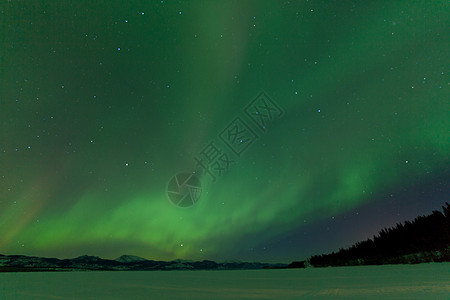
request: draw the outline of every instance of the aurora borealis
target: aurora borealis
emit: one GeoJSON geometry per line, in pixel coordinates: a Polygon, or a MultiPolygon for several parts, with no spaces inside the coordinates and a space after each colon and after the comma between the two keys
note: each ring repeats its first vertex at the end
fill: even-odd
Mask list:
{"type": "Polygon", "coordinates": [[[152,259],[232,259],[286,262],[343,247],[371,236],[383,227],[430,212],[449,200],[450,152],[450,3],[444,1],[172,1],[9,1],[0,3],[0,253],[68,257],[86,254],[114,258],[126,253],[152,259]],[[177,208],[167,200],[166,187],[173,174],[193,170],[197,153],[212,140],[217,140],[224,127],[237,116],[245,116],[244,108],[263,90],[284,110],[283,116],[268,124],[267,129],[223,175],[214,182],[202,175],[202,197],[192,208],[177,208]]]}

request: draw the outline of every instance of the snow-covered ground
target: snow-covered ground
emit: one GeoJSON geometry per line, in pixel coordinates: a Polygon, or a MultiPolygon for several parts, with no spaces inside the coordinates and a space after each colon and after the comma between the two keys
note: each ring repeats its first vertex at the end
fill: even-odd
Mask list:
{"type": "Polygon", "coordinates": [[[152,271],[130,272],[56,272],[34,273],[0,273],[0,299],[379,299],[450,299],[450,263],[433,263],[416,265],[396,265],[306,269],[227,271],[152,271]]]}

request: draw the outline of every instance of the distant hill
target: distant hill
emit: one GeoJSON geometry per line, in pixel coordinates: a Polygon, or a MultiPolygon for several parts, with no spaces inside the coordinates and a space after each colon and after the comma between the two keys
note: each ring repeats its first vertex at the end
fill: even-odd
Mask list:
{"type": "Polygon", "coordinates": [[[130,255],[123,255],[116,259],[116,261],[123,263],[130,263],[146,261],[147,260],[141,257],[130,255]]]}
{"type": "Polygon", "coordinates": [[[68,271],[91,270],[120,271],[168,270],[239,270],[248,269],[281,268],[289,266],[285,264],[275,264],[252,262],[229,262],[219,263],[207,260],[199,261],[176,260],[170,261],[160,261],[148,260],[140,257],[128,255],[123,255],[115,260],[102,259],[101,257],[84,255],[73,259],[65,259],[47,258],[17,255],[0,255],[0,272],[6,272],[10,271],[14,272],[27,271],[68,271]]]}
{"type": "Polygon", "coordinates": [[[341,249],[336,253],[312,256],[309,260],[310,264],[315,267],[338,266],[370,265],[391,264],[405,264],[429,262],[439,262],[450,261],[450,204],[446,202],[446,205],[442,207],[443,212],[437,211],[433,211],[430,215],[418,217],[411,222],[398,223],[395,227],[381,230],[378,234],[371,239],[357,243],[346,249],[341,249]]]}

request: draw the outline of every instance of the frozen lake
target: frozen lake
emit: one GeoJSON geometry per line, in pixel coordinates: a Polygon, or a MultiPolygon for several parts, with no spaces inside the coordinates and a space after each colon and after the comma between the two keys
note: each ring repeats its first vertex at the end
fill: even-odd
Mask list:
{"type": "Polygon", "coordinates": [[[450,299],[450,263],[434,263],[415,265],[396,265],[307,269],[268,270],[230,271],[153,271],[131,272],[74,272],[0,273],[0,299],[201,299],[400,299],[450,299]]]}

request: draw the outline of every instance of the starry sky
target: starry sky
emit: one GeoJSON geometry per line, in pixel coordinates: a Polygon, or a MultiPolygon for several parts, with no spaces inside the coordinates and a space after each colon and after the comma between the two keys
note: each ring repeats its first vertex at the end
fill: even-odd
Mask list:
{"type": "Polygon", "coordinates": [[[256,1],[25,1],[13,0],[0,2],[0,253],[66,258],[87,254],[113,259],[125,253],[156,260],[195,259],[287,262],[345,247],[372,236],[381,228],[431,212],[450,200],[450,54],[450,3],[444,0],[426,1],[256,1]],[[201,195],[191,207],[178,207],[170,202],[167,191],[169,180],[181,172],[194,172],[201,183],[201,195]],[[208,144],[233,161],[213,180],[209,173],[199,170],[198,158],[208,154],[208,144]],[[233,129],[242,151],[234,152],[223,142],[233,129]],[[256,113],[264,114],[265,128],[257,126],[256,113]],[[262,109],[261,102],[280,108],[277,112],[262,109]]]}

